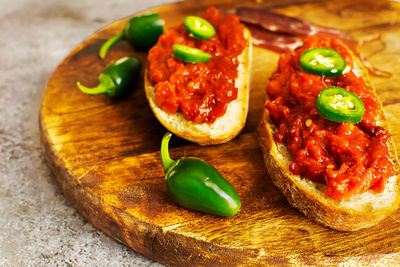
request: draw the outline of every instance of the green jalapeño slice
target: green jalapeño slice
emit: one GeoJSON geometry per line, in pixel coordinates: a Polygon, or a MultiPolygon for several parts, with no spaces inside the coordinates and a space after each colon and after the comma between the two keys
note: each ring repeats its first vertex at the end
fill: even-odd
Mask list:
{"type": "Polygon", "coordinates": [[[326,48],[313,48],[306,51],[301,55],[300,60],[301,66],[304,71],[310,73],[315,74],[321,76],[331,77],[335,77],[340,76],[345,68],[346,64],[344,59],[339,53],[332,49],[326,48]]]}
{"type": "Polygon", "coordinates": [[[178,59],[185,62],[190,63],[199,63],[203,62],[205,63],[209,61],[211,59],[212,55],[205,52],[199,49],[198,49],[183,45],[182,45],[177,44],[173,45],[173,56],[178,59]]]}
{"type": "Polygon", "coordinates": [[[206,20],[200,17],[194,16],[187,16],[184,20],[184,25],[188,31],[190,31],[192,35],[196,38],[201,39],[208,39],[212,37],[216,34],[215,28],[206,20]]]}
{"type": "Polygon", "coordinates": [[[316,106],[317,110],[321,116],[329,120],[336,122],[357,123],[361,121],[363,117],[365,108],[363,103],[359,97],[353,93],[339,87],[328,87],[320,92],[316,101],[316,106]]]}

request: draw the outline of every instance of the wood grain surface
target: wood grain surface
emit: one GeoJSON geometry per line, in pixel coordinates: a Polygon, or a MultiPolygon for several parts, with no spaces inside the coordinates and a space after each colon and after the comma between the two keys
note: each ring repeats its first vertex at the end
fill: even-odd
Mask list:
{"type": "MultiPolygon", "coordinates": [[[[137,53],[125,42],[120,42],[113,46],[105,60],[100,60],[97,53],[102,43],[123,28],[127,18],[98,31],[71,52],[53,73],[44,92],[40,113],[40,125],[42,146],[49,164],[66,198],[70,199],[78,211],[95,226],[113,238],[149,258],[167,265],[240,265],[291,264],[320,265],[344,263],[361,265],[375,263],[384,265],[400,261],[400,213],[397,212],[374,227],[356,232],[339,232],[314,223],[292,208],[272,184],[266,172],[255,132],[265,97],[265,89],[269,77],[277,64],[278,54],[261,48],[253,49],[250,108],[247,123],[241,134],[231,142],[216,146],[202,147],[175,137],[171,141],[171,157],[177,159],[182,156],[195,156],[203,158],[215,166],[236,189],[242,201],[242,210],[235,217],[223,218],[187,210],[176,205],[167,194],[159,152],[161,138],[166,131],[158,122],[149,108],[144,94],[143,83],[138,84],[137,89],[128,99],[111,100],[105,96],[89,96],[82,93],[75,87],[77,81],[89,86],[97,85],[97,75],[109,63],[124,56],[137,54],[145,63],[145,53],[137,53]]],[[[267,7],[274,11],[304,19],[320,25],[341,29],[357,40],[366,40],[379,36],[380,40],[369,43],[361,47],[361,51],[375,67],[389,71],[394,75],[388,78],[372,76],[372,80],[384,105],[398,151],[400,150],[400,46],[400,3],[385,1],[280,1],[219,1],[190,1],[153,8],[165,19],[167,27],[180,23],[186,15],[199,15],[210,5],[221,7],[244,5],[267,7]]]]}

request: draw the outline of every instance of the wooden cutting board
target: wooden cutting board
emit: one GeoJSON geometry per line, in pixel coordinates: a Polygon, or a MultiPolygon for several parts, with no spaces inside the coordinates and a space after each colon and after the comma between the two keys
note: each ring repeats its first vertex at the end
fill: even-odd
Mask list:
{"type": "MultiPolygon", "coordinates": [[[[49,164],[66,197],[72,201],[79,212],[95,226],[113,238],[151,259],[167,265],[217,265],[306,264],[317,265],[347,263],[367,264],[371,263],[388,264],[400,259],[400,212],[396,213],[374,227],[353,233],[339,232],[313,223],[288,204],[277,189],[272,185],[264,166],[255,131],[265,97],[265,89],[270,75],[276,66],[279,54],[256,47],[253,52],[250,109],[245,130],[234,140],[224,145],[201,147],[173,136],[171,157],[177,159],[184,155],[201,157],[215,166],[237,190],[242,202],[242,209],[235,217],[222,218],[187,210],[176,205],[167,194],[159,154],[161,138],[166,131],[156,120],[147,104],[142,82],[128,99],[111,100],[105,96],[89,96],[82,93],[76,88],[77,80],[88,86],[96,86],[98,73],[109,63],[121,57],[136,54],[145,62],[146,55],[137,53],[125,42],[120,42],[112,47],[105,61],[98,59],[97,52],[104,41],[121,30],[128,19],[122,19],[97,32],[72,51],[52,74],[44,93],[40,113],[40,125],[42,146],[49,164]]],[[[362,47],[361,51],[375,67],[392,72],[392,76],[388,78],[372,76],[391,126],[394,139],[400,152],[400,24],[400,3],[385,1],[355,1],[299,2],[280,0],[247,2],[239,1],[208,1],[204,0],[171,4],[151,9],[165,19],[167,27],[180,23],[186,15],[199,15],[211,4],[221,7],[244,5],[268,7],[277,12],[302,18],[320,25],[339,28],[359,40],[381,36],[381,40],[372,42],[362,47]]]]}

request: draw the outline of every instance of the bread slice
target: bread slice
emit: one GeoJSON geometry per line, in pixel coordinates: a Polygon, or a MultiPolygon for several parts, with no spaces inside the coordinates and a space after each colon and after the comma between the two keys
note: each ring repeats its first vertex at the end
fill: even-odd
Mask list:
{"type": "Polygon", "coordinates": [[[225,114],[212,123],[197,123],[187,120],[180,111],[172,114],[165,111],[158,107],[156,100],[156,96],[154,88],[150,82],[148,76],[148,69],[146,68],[144,76],[145,90],[146,96],[150,106],[154,114],[163,126],[176,135],[187,140],[203,145],[210,145],[224,143],[232,139],[237,136],[244,126],[246,121],[248,111],[249,99],[249,73],[251,61],[252,46],[251,39],[251,35],[249,30],[245,27],[244,34],[246,41],[246,46],[242,53],[238,57],[240,63],[238,69],[238,76],[235,81],[235,85],[238,90],[238,94],[237,98],[229,103],[225,114]]]}
{"type": "MultiPolygon", "coordinates": [[[[376,224],[398,208],[400,200],[400,181],[398,175],[393,176],[388,179],[384,191],[380,193],[376,193],[371,190],[365,192],[351,197],[337,201],[327,197],[323,193],[326,185],[314,182],[304,177],[298,175],[294,175],[289,169],[289,165],[291,161],[291,156],[286,146],[283,144],[275,142],[273,135],[278,129],[270,119],[268,109],[264,108],[257,131],[259,140],[263,153],[265,163],[270,177],[273,182],[279,189],[291,205],[316,222],[340,231],[355,231],[364,228],[370,227],[376,224]]],[[[355,66],[353,70],[358,77],[362,76],[368,86],[376,94],[375,90],[369,79],[367,71],[356,56],[349,50],[353,57],[355,66]]],[[[387,143],[396,174],[398,174],[399,167],[395,148],[391,137],[387,143]]],[[[379,101],[380,108],[379,115],[379,125],[388,130],[389,126],[382,109],[382,105],[379,101]]]]}

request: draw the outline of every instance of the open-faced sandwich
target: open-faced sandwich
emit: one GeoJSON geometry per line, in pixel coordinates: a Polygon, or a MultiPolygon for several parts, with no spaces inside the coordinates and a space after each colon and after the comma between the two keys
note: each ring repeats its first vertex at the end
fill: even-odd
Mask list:
{"type": "Polygon", "coordinates": [[[288,202],[314,221],[341,231],[353,231],[374,225],[396,209],[399,204],[399,182],[397,157],[387,122],[383,113],[382,106],[369,79],[368,74],[357,57],[344,43],[337,39],[312,36],[305,39],[303,46],[292,52],[281,54],[276,72],[272,76],[267,87],[268,98],[265,104],[258,129],[258,134],[266,166],[272,180],[286,198],[288,202]]]}
{"type": "Polygon", "coordinates": [[[210,7],[205,12],[202,18],[193,16],[186,17],[183,24],[169,29],[161,35],[156,45],[148,53],[148,65],[145,72],[145,90],[148,101],[153,112],[162,125],[176,135],[193,142],[203,145],[217,144],[229,141],[237,135],[244,126],[247,117],[249,97],[249,70],[251,50],[251,34],[240,22],[236,16],[231,15],[227,16],[217,11],[215,7],[210,7]]]}

